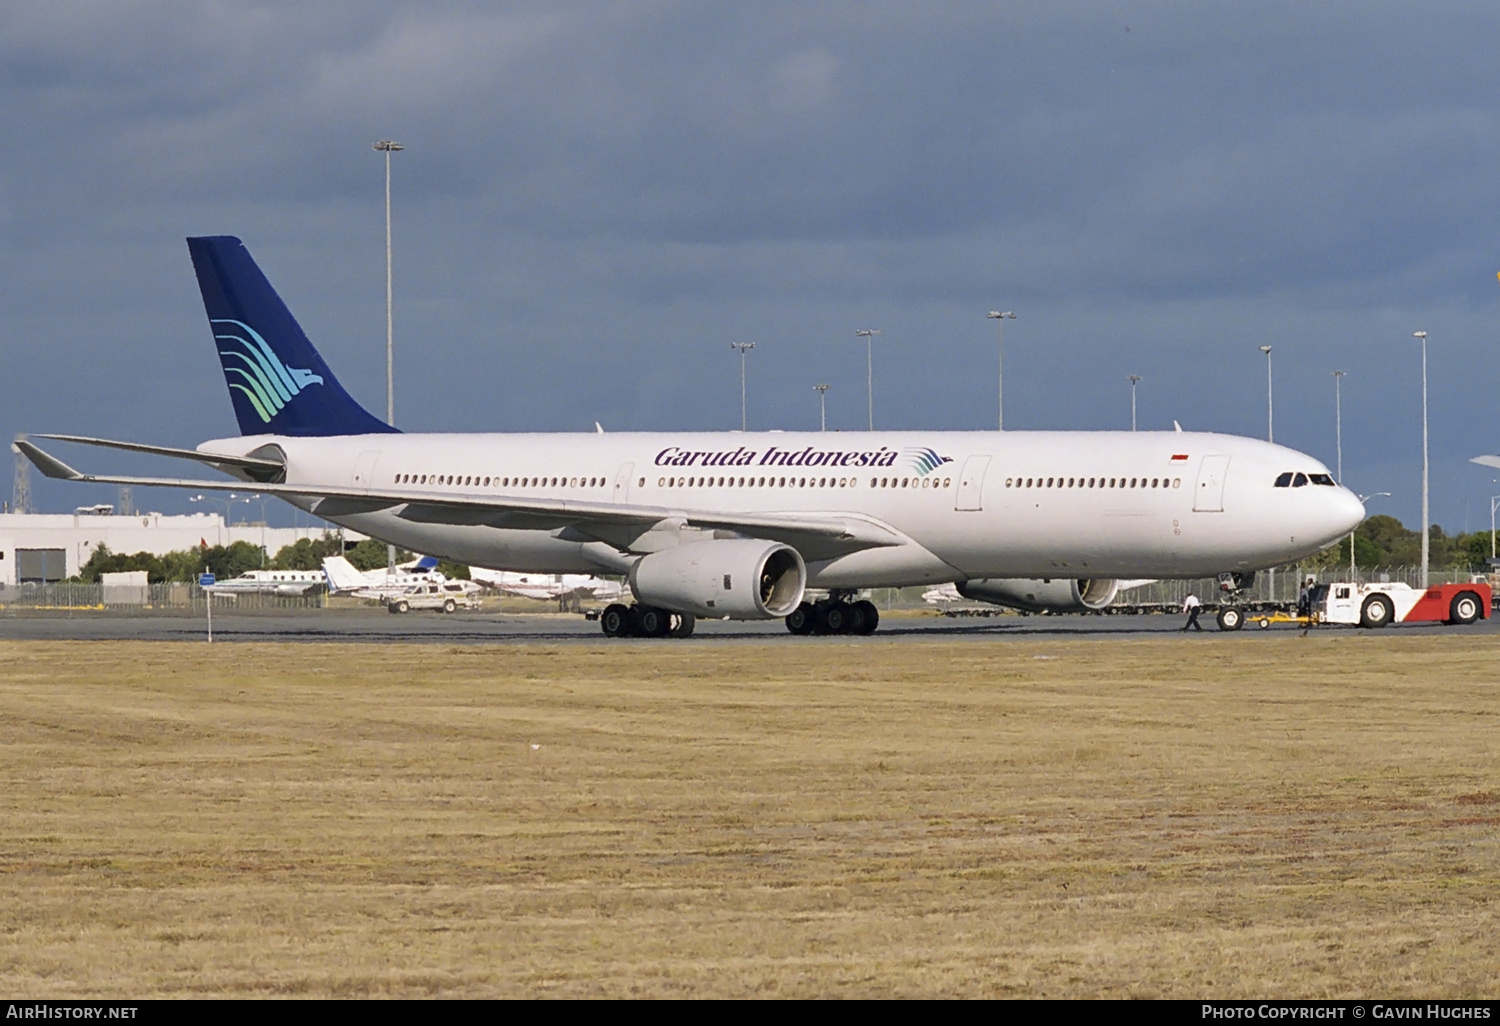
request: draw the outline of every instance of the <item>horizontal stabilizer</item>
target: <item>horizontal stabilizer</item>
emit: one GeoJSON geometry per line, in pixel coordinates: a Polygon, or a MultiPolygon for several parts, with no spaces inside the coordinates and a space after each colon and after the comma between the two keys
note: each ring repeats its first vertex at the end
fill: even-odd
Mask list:
{"type": "Polygon", "coordinates": [[[1493,468],[1500,468],[1500,455],[1486,455],[1472,458],[1470,462],[1493,468]]]}

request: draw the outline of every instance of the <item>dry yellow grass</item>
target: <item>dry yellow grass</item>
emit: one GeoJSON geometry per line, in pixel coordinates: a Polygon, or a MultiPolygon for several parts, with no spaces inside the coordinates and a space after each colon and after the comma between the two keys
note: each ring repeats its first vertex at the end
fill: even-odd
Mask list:
{"type": "Polygon", "coordinates": [[[547,647],[0,643],[0,804],[0,991],[15,995],[823,995],[1460,996],[1493,994],[1500,963],[1500,768],[1493,638],[1332,634],[1103,642],[658,643],[547,647]]]}

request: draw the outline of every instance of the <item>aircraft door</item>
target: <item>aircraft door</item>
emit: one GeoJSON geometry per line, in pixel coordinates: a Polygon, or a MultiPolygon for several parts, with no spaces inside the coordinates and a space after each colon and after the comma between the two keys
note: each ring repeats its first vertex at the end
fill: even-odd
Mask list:
{"type": "Polygon", "coordinates": [[[357,459],[351,482],[353,487],[368,490],[374,486],[374,476],[375,466],[381,454],[378,450],[361,452],[357,459]]]}
{"type": "Polygon", "coordinates": [[[630,498],[631,482],[634,471],[634,463],[626,463],[620,467],[615,480],[613,492],[613,500],[617,503],[628,503],[630,498]]]}
{"type": "Polygon", "coordinates": [[[1223,512],[1223,495],[1230,457],[1225,455],[1208,455],[1202,459],[1195,491],[1194,512],[1223,512]]]}
{"type": "Polygon", "coordinates": [[[985,475],[991,459],[990,455],[973,455],[966,459],[959,477],[959,486],[955,509],[959,511],[982,511],[982,491],[985,475]]]}

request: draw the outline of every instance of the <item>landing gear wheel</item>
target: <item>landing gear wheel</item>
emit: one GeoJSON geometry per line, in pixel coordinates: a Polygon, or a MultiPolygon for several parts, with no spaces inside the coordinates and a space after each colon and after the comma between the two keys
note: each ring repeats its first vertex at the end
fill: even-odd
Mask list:
{"type": "Polygon", "coordinates": [[[667,636],[671,629],[671,615],[668,611],[648,606],[639,606],[636,611],[636,615],[640,634],[645,637],[661,638],[667,636]]]}
{"type": "Polygon", "coordinates": [[[1243,627],[1244,617],[1242,610],[1235,607],[1230,606],[1219,609],[1216,619],[1219,630],[1230,632],[1239,630],[1243,627]]]}
{"type": "Polygon", "coordinates": [[[854,635],[860,635],[864,633],[864,610],[858,603],[843,604],[845,615],[845,622],[843,633],[854,635]]]}
{"type": "Polygon", "coordinates": [[[1467,625],[1477,621],[1482,611],[1482,604],[1477,594],[1465,590],[1454,597],[1450,605],[1450,615],[1447,623],[1451,625],[1467,625]]]}
{"type": "Polygon", "coordinates": [[[815,609],[810,603],[803,602],[783,619],[789,632],[795,635],[807,635],[812,633],[815,621],[815,609]]]}
{"type": "Polygon", "coordinates": [[[695,615],[683,613],[681,614],[672,614],[670,618],[672,624],[669,633],[671,637],[680,639],[689,637],[693,634],[695,626],[695,615]]]}
{"type": "Polygon", "coordinates": [[[615,638],[632,636],[633,619],[630,608],[622,604],[612,604],[606,608],[599,618],[602,630],[605,636],[615,638]]]}
{"type": "Polygon", "coordinates": [[[854,633],[867,636],[875,632],[879,623],[879,612],[874,603],[867,600],[862,600],[853,604],[851,608],[861,616],[860,626],[852,632],[854,633]]]}
{"type": "Polygon", "coordinates": [[[1385,627],[1394,619],[1394,609],[1390,599],[1383,595],[1375,595],[1368,598],[1362,606],[1360,626],[1370,629],[1377,629],[1385,627]]]}
{"type": "Polygon", "coordinates": [[[456,602],[452,598],[445,600],[441,611],[445,614],[453,614],[456,610],[456,602]]]}
{"type": "Polygon", "coordinates": [[[834,603],[823,612],[822,619],[827,632],[831,634],[843,633],[847,630],[849,622],[849,607],[842,603],[834,603]]]}

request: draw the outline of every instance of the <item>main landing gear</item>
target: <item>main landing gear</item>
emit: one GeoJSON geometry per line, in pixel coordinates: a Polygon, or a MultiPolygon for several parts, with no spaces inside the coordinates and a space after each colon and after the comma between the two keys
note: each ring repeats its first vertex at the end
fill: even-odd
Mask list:
{"type": "Polygon", "coordinates": [[[828,598],[811,603],[805,602],[785,618],[787,629],[795,635],[821,635],[838,634],[869,635],[875,631],[879,622],[878,608],[867,600],[848,602],[848,593],[832,592],[828,598]]]}
{"type": "Polygon", "coordinates": [[[608,637],[686,638],[692,635],[695,625],[695,617],[691,614],[677,613],[655,607],[635,605],[612,604],[605,609],[599,618],[603,632],[608,637]]]}

